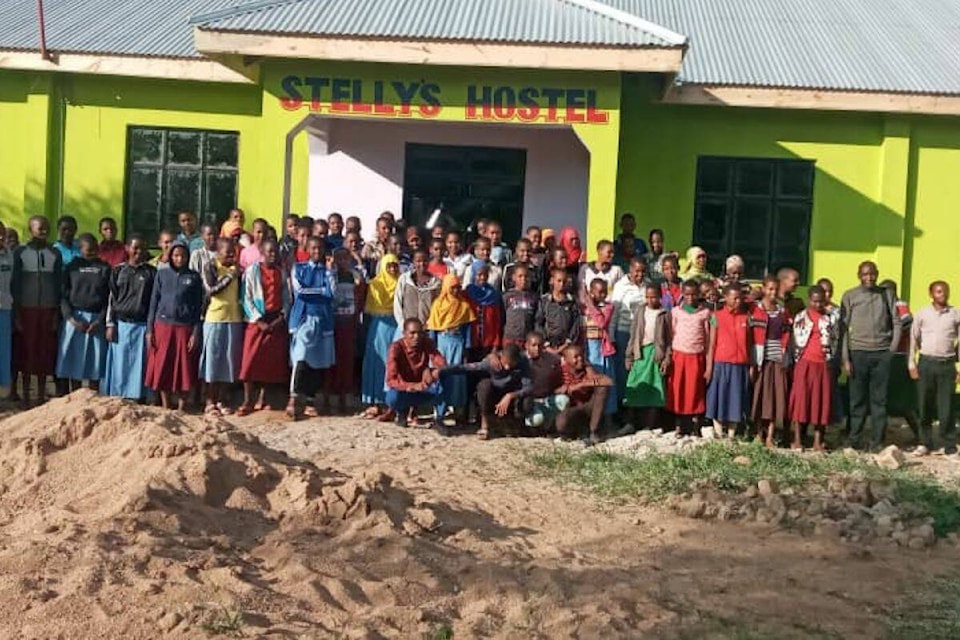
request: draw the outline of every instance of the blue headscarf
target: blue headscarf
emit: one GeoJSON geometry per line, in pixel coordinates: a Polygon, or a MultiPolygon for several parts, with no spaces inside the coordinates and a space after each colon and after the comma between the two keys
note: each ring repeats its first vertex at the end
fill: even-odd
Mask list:
{"type": "Polygon", "coordinates": [[[487,262],[482,260],[476,260],[470,266],[470,281],[474,283],[469,285],[465,288],[465,292],[470,299],[480,306],[493,306],[502,305],[502,298],[500,292],[494,287],[488,283],[481,286],[476,284],[476,277],[481,268],[487,266],[487,262]]]}

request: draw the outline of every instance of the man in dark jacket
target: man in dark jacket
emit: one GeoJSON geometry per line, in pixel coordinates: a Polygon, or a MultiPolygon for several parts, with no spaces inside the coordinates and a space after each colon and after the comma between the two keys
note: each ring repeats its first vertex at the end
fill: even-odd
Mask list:
{"type": "Polygon", "coordinates": [[[518,428],[522,422],[521,406],[523,399],[529,395],[533,387],[528,364],[515,344],[507,344],[501,351],[491,354],[479,362],[447,367],[443,371],[444,375],[467,373],[481,374],[485,377],[477,385],[477,394],[481,420],[481,425],[477,435],[482,439],[487,439],[494,435],[494,427],[511,427],[518,428]]]}

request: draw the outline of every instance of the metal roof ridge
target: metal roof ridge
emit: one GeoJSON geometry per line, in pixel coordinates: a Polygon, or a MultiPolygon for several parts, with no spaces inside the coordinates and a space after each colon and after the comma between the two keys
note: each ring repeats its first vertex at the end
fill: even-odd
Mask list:
{"type": "Polygon", "coordinates": [[[601,15],[616,21],[641,30],[660,38],[675,46],[682,46],[687,44],[688,38],[684,35],[630,13],[610,6],[596,0],[558,0],[601,15]]]}
{"type": "Polygon", "coordinates": [[[227,7],[217,10],[190,16],[189,20],[189,24],[194,25],[220,20],[226,18],[254,12],[287,4],[298,3],[303,0],[252,0],[254,1],[239,4],[231,7],[227,7]]]}

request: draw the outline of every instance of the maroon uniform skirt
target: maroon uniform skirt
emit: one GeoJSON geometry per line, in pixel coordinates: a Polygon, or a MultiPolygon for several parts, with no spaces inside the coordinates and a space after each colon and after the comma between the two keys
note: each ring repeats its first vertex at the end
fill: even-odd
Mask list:
{"type": "Polygon", "coordinates": [[[183,393],[189,391],[197,385],[198,373],[199,348],[191,352],[188,346],[195,327],[188,325],[173,325],[157,320],[153,328],[153,336],[155,347],[149,347],[145,386],[160,391],[183,393]]]}
{"type": "Polygon", "coordinates": [[[754,386],[751,415],[754,422],[773,422],[780,427],[786,424],[788,416],[789,390],[788,371],[781,363],[765,360],[759,372],[758,380],[754,386]]]}
{"type": "Polygon", "coordinates": [[[800,424],[812,424],[818,426],[827,426],[831,424],[833,376],[826,362],[812,362],[801,360],[794,366],[793,381],[789,402],[789,416],[791,420],[800,424]]]}
{"type": "Polygon", "coordinates": [[[351,394],[357,392],[358,384],[356,365],[356,360],[358,337],[358,319],[356,315],[341,315],[335,317],[335,323],[334,332],[336,355],[334,366],[327,372],[326,387],[328,393],[339,394],[351,394]]]}
{"type": "Polygon", "coordinates": [[[674,351],[672,357],[672,365],[667,382],[666,395],[666,409],[675,415],[688,416],[705,414],[706,409],[706,384],[704,377],[706,366],[706,359],[705,354],[690,354],[674,351]]]}
{"type": "Polygon", "coordinates": [[[285,324],[276,328],[273,332],[263,332],[255,321],[247,324],[244,337],[243,352],[240,374],[240,380],[247,382],[254,382],[264,384],[288,384],[290,379],[288,339],[288,333],[285,324]]]}
{"type": "Polygon", "coordinates": [[[55,308],[20,308],[21,331],[17,335],[18,347],[14,350],[18,357],[16,368],[24,374],[39,375],[55,375],[58,345],[59,310],[55,308]]]}

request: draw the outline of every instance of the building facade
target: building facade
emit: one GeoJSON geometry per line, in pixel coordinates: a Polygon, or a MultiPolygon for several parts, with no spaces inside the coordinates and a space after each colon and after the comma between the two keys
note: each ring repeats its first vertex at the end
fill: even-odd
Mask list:
{"type": "MultiPolygon", "coordinates": [[[[814,55],[802,65],[789,66],[798,53],[779,50],[780,67],[754,69],[711,45],[709,3],[575,0],[496,1],[488,9],[507,33],[487,33],[485,15],[443,21],[442,17],[478,7],[467,0],[398,3],[407,13],[377,18],[377,3],[358,2],[355,16],[319,0],[281,0],[249,4],[211,0],[130,0],[112,23],[98,30],[76,28],[90,13],[120,11],[118,0],[48,1],[46,57],[37,49],[35,24],[0,36],[0,221],[24,233],[29,215],[75,215],[82,229],[94,230],[101,216],[115,216],[123,230],[154,236],[186,208],[213,222],[235,205],[279,225],[286,213],[359,215],[368,234],[378,213],[387,208],[420,223],[439,208],[459,223],[481,215],[502,219],[508,238],[530,225],[579,227],[589,246],[614,235],[619,214],[635,213],[639,232],[662,227],[672,249],[699,243],[716,261],[733,252],[743,255],[753,278],[785,265],[798,268],[806,285],[826,275],[841,289],[854,283],[858,262],[872,258],[915,304],[922,302],[931,279],[953,277],[951,254],[960,240],[960,85],[960,38],[933,33],[941,58],[914,67],[892,48],[887,76],[872,77],[875,59],[840,67],[841,78],[814,55]],[[697,20],[653,15],[657,6],[670,4],[703,10],[697,20]],[[143,29],[159,3],[170,14],[143,29]],[[527,19],[530,15],[551,17],[543,24],[527,19]],[[747,77],[725,77],[730,68],[747,77]]],[[[0,24],[18,24],[33,18],[34,2],[17,1],[0,12],[0,24]]],[[[842,0],[846,18],[868,10],[866,0],[842,0]]],[[[733,29],[763,29],[763,23],[723,24],[734,48],[733,29]]],[[[769,11],[792,12],[800,3],[770,3],[769,11]]]]}

